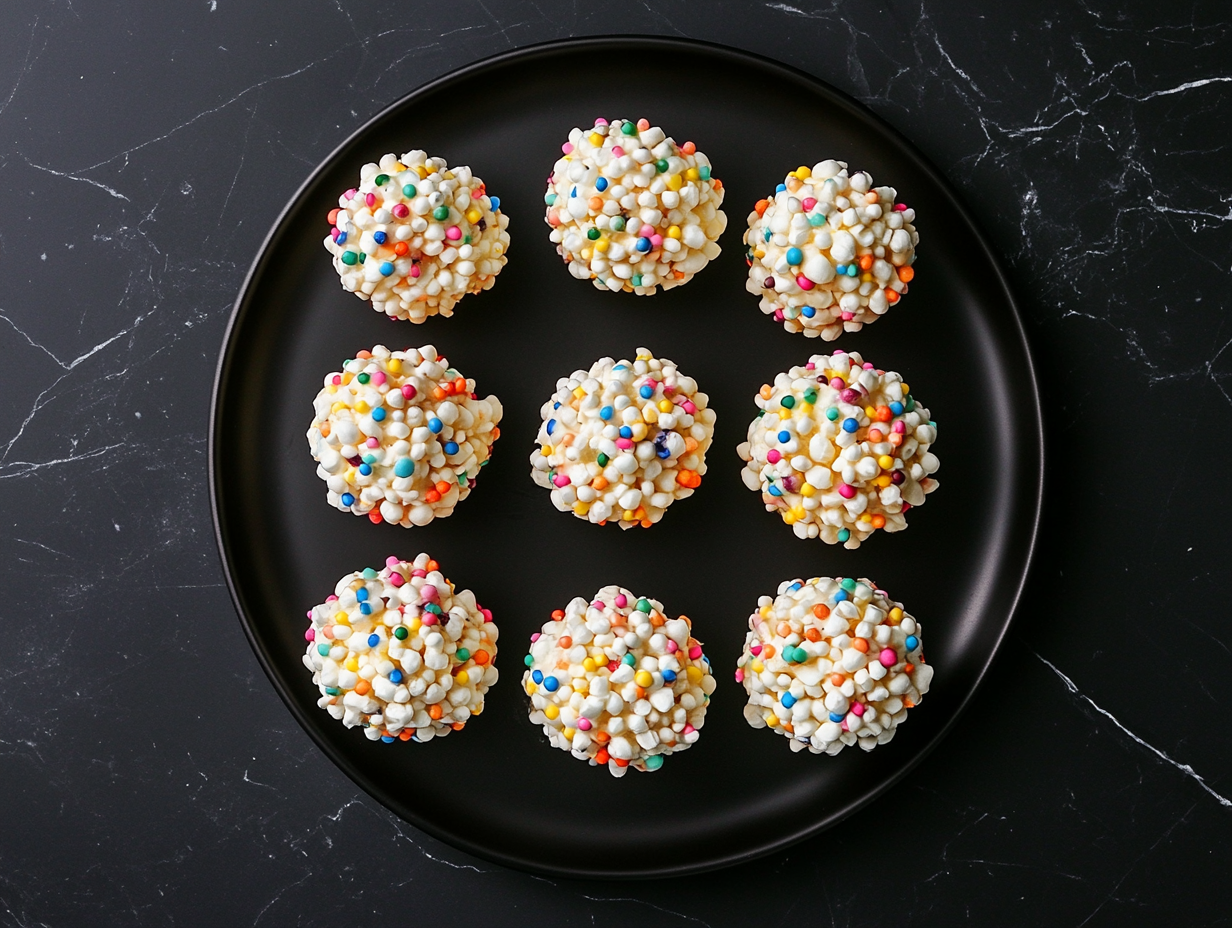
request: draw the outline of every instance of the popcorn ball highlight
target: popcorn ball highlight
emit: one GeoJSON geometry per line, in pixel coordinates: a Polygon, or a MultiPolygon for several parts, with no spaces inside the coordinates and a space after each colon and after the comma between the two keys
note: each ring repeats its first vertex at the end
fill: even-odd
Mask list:
{"type": "Polygon", "coordinates": [[[746,290],[761,297],[760,308],[791,332],[832,341],[844,332],[854,332],[877,319],[906,294],[919,237],[914,226],[915,211],[897,202],[894,187],[874,187],[867,171],[849,176],[845,162],[829,160],[790,172],[772,198],[760,200],[749,217],[745,241],[749,273],[746,290]]]}
{"type": "Polygon", "coordinates": [[[368,517],[373,523],[385,522],[409,527],[449,516],[474,486],[480,469],[489,461],[503,411],[495,395],[478,400],[474,381],[464,377],[430,346],[393,352],[381,344],[343,363],[341,372],[328,373],[314,403],[314,418],[306,437],[320,477],[327,483],[327,501],[335,508],[368,517]]]}
{"type": "Polygon", "coordinates": [[[688,617],[667,618],[660,602],[640,597],[614,584],[600,589],[591,603],[578,596],[533,634],[522,685],[531,699],[530,721],[542,727],[551,744],[594,766],[606,765],[611,775],[622,778],[629,767],[645,772],[660,769],[666,756],[684,750],[697,741],[715,682],[701,645],[692,635],[688,617]]]}
{"type": "Polygon", "coordinates": [[[749,621],[749,629],[735,675],[749,696],[743,714],[753,728],[769,728],[790,739],[791,750],[834,755],[855,743],[866,751],[891,740],[909,711],[929,691],[934,669],[923,660],[921,627],[900,605],[867,580],[819,578],[788,581],[779,586],[777,599],[763,595],[749,621]]]}
{"type": "Polygon", "coordinates": [[[425,742],[461,730],[470,718],[482,713],[485,693],[499,678],[495,663],[499,633],[490,611],[479,606],[470,590],[457,591],[427,554],[419,554],[412,563],[390,556],[380,573],[370,567],[347,575],[338,582],[334,593],[307,613],[312,623],[304,636],[309,643],[303,659],[322,695],[317,704],[348,727],[361,726],[368,740],[425,742]]]}
{"type": "Polygon", "coordinates": [[[721,252],[716,242],[728,223],[721,207],[724,195],[722,183],[712,176],[709,159],[690,141],[679,146],[658,127],[652,127],[647,120],[599,119],[589,131],[573,128],[549,179],[545,197],[547,222],[552,228],[550,237],[575,278],[592,280],[597,288],[648,295],[686,283],[721,252]]]}
{"type": "Polygon", "coordinates": [[[906,513],[939,486],[932,476],[940,464],[930,449],[938,431],[927,409],[917,403],[898,372],[877,370],[856,352],[835,351],[832,355],[813,355],[807,364],[776,376],[773,386],[764,384],[754,402],[761,410],[748,428],[748,438],[736,451],[746,463],[741,476],[749,489],[760,491],[767,511],[778,512],[799,538],[817,538],[855,549],[875,531],[899,532],[907,527],[906,513]]]}
{"type": "Polygon", "coordinates": [[[372,303],[373,308],[395,318],[419,323],[432,315],[452,316],[454,305],[466,294],[490,288],[505,262],[509,241],[507,216],[500,212],[500,199],[487,195],[484,183],[465,166],[449,169],[442,158],[427,158],[424,151],[416,150],[397,157],[392,153],[362,167],[359,187],[347,190],[327,217],[332,229],[324,241],[345,289],[372,303]]]}
{"type": "Polygon", "coordinates": [[[557,393],[541,408],[543,422],[538,435],[539,449],[531,454],[532,480],[550,491],[555,508],[600,525],[615,519],[624,530],[637,525],[647,528],[660,520],[669,505],[692,494],[706,472],[705,455],[712,439],[715,416],[694,380],[680,373],[671,360],[655,358],[646,348],[639,348],[634,362],[601,358],[587,371],[578,370],[557,382],[557,393]]]}

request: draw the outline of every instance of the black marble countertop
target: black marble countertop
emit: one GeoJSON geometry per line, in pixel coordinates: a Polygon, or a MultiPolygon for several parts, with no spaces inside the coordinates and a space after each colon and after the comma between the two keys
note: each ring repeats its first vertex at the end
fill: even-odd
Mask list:
{"type": "Polygon", "coordinates": [[[632,4],[475,0],[444,3],[33,0],[0,8],[0,473],[0,619],[6,656],[0,691],[0,924],[511,924],[568,925],[1227,924],[1232,918],[1226,887],[1232,825],[1232,639],[1216,579],[1229,576],[1232,335],[1228,304],[1232,249],[1232,18],[1221,4],[1043,0],[1034,3],[661,1],[632,4]],[[744,48],[804,69],[856,97],[911,138],[956,186],[1002,255],[1019,298],[1041,381],[1050,467],[1039,554],[1012,633],[979,696],[935,753],[884,798],[821,837],[734,870],[675,881],[618,884],[539,879],[464,856],[401,823],[347,780],[300,731],[258,666],[235,617],[215,550],[205,472],[209,397],[222,334],[243,276],[277,213],[315,164],[360,124],[413,87],[470,61],[545,39],[617,32],[683,35],[744,48]]]}

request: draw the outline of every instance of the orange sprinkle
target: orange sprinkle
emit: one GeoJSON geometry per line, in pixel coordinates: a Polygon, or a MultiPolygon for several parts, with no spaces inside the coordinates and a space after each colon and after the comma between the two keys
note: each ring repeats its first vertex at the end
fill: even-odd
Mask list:
{"type": "Polygon", "coordinates": [[[820,640],[822,636],[820,630],[814,628],[810,628],[805,631],[805,638],[812,642],[816,642],[820,640]]]}
{"type": "Polygon", "coordinates": [[[370,359],[372,356],[370,351],[366,350],[362,350],[356,353],[356,359],[370,359]]]}
{"type": "Polygon", "coordinates": [[[880,514],[872,516],[872,526],[876,529],[884,528],[886,521],[885,517],[880,514]]]}
{"type": "Polygon", "coordinates": [[[662,627],[666,621],[665,617],[661,614],[656,612],[651,617],[650,624],[654,627],[662,627]]]}
{"type": "Polygon", "coordinates": [[[640,519],[640,527],[644,528],[648,528],[652,526],[652,521],[647,518],[640,519]]]}
{"type": "Polygon", "coordinates": [[[601,748],[595,755],[595,759],[597,763],[603,765],[608,763],[610,756],[606,749],[601,748]]]}
{"type": "Polygon", "coordinates": [[[782,637],[788,637],[792,632],[790,623],[786,621],[781,621],[776,628],[776,633],[782,637]]]}
{"type": "Polygon", "coordinates": [[[868,434],[868,441],[876,443],[882,441],[884,436],[881,430],[876,428],[870,428],[868,434]]]}
{"type": "Polygon", "coordinates": [[[646,692],[644,688],[640,686],[637,686],[635,691],[636,693],[636,697],[639,699],[645,698],[646,692]]]}
{"type": "Polygon", "coordinates": [[[368,513],[369,520],[374,524],[378,524],[384,520],[379,510],[375,508],[368,513]]]}
{"type": "Polygon", "coordinates": [[[813,607],[813,615],[819,619],[826,619],[830,614],[830,610],[828,606],[824,604],[818,604],[813,607]]]}
{"type": "Polygon", "coordinates": [[[904,266],[897,269],[897,275],[900,281],[904,283],[908,283],[914,278],[914,272],[912,267],[908,266],[904,266]]]}
{"type": "Polygon", "coordinates": [[[608,481],[601,475],[593,479],[591,484],[593,488],[600,491],[604,489],[608,486],[608,481]]]}
{"type": "Polygon", "coordinates": [[[903,670],[907,673],[913,672],[915,668],[912,663],[906,663],[903,670]]]}
{"type": "Polygon", "coordinates": [[[858,261],[858,264],[861,270],[865,271],[869,271],[873,264],[873,255],[867,254],[860,257],[858,261]]]}
{"type": "Polygon", "coordinates": [[[696,151],[696,145],[691,141],[686,141],[681,147],[681,152],[686,155],[693,155],[696,151]]]}
{"type": "Polygon", "coordinates": [[[551,614],[551,618],[558,621],[564,618],[565,614],[562,610],[556,609],[551,614]]]}
{"type": "Polygon", "coordinates": [[[448,394],[444,388],[439,385],[433,388],[432,394],[435,399],[439,401],[444,400],[448,394]]]}
{"type": "Polygon", "coordinates": [[[773,391],[770,385],[766,384],[763,384],[759,391],[759,394],[762,398],[767,400],[771,398],[773,391]]]}
{"type": "Polygon", "coordinates": [[[909,698],[904,698],[904,706],[909,709],[914,707],[915,703],[909,698]]]}
{"type": "Polygon", "coordinates": [[[884,422],[888,422],[893,418],[893,414],[888,406],[883,405],[877,407],[875,411],[875,418],[879,421],[884,422]]]}
{"type": "Polygon", "coordinates": [[[439,720],[442,718],[443,712],[439,704],[435,704],[429,707],[428,712],[429,716],[434,720],[439,720]]]}
{"type": "Polygon", "coordinates": [[[672,271],[674,279],[681,280],[685,278],[685,274],[683,272],[676,270],[672,271]]]}
{"type": "Polygon", "coordinates": [[[477,650],[473,656],[473,658],[476,664],[482,666],[488,664],[490,660],[490,656],[488,652],[484,650],[477,650]]]}
{"type": "Polygon", "coordinates": [[[769,659],[773,657],[776,651],[773,645],[766,644],[763,648],[762,654],[760,656],[764,659],[769,659]]]}
{"type": "Polygon", "coordinates": [[[439,570],[440,566],[438,562],[434,559],[430,559],[426,565],[426,570],[430,572],[433,571],[439,570]]]}
{"type": "Polygon", "coordinates": [[[637,127],[639,132],[643,132],[649,129],[650,125],[649,121],[645,118],[640,118],[637,122],[637,127]]]}
{"type": "Polygon", "coordinates": [[[835,673],[831,675],[830,680],[831,684],[837,687],[841,686],[845,679],[842,674],[835,673]]]}
{"type": "Polygon", "coordinates": [[[603,205],[603,198],[595,196],[588,199],[588,208],[593,211],[598,211],[602,209],[603,205]]]}
{"type": "Polygon", "coordinates": [[[331,433],[331,429],[330,425],[328,421],[321,423],[320,430],[322,437],[328,437],[331,433]]]}
{"type": "Polygon", "coordinates": [[[608,743],[610,740],[610,735],[607,731],[598,730],[592,735],[592,739],[597,743],[601,745],[608,743]]]}
{"type": "Polygon", "coordinates": [[[365,695],[372,689],[369,681],[362,679],[354,686],[354,691],[359,695],[365,695]]]}
{"type": "Polygon", "coordinates": [[[424,498],[426,503],[434,503],[440,500],[440,494],[434,489],[426,491],[424,498]]]}
{"type": "Polygon", "coordinates": [[[789,721],[781,721],[781,726],[783,730],[789,733],[793,733],[794,729],[792,725],[789,721]]]}
{"type": "Polygon", "coordinates": [[[853,647],[858,651],[863,653],[867,653],[869,649],[869,645],[867,640],[863,638],[856,638],[853,643],[853,647]]]}
{"type": "Polygon", "coordinates": [[[686,453],[691,453],[697,450],[699,443],[693,438],[690,436],[685,438],[686,453]]]}
{"type": "Polygon", "coordinates": [[[901,296],[895,291],[891,289],[886,289],[885,294],[887,301],[891,304],[897,303],[901,296]]]}
{"type": "Polygon", "coordinates": [[[723,187],[722,181],[716,178],[712,178],[711,181],[714,190],[721,190],[723,187]]]}
{"type": "Polygon", "coordinates": [[[404,741],[410,740],[414,734],[414,730],[404,729],[398,735],[399,740],[404,741]]]}
{"type": "Polygon", "coordinates": [[[615,762],[617,766],[623,768],[629,766],[629,761],[624,759],[616,758],[615,762]]]}
{"type": "Polygon", "coordinates": [[[399,241],[394,246],[394,253],[398,256],[404,256],[409,252],[409,247],[406,242],[399,241]]]}
{"type": "Polygon", "coordinates": [[[453,731],[459,731],[463,729],[465,723],[459,722],[453,722],[450,727],[453,731]]]}
{"type": "Polygon", "coordinates": [[[567,636],[562,636],[559,640],[559,646],[565,649],[571,648],[573,643],[571,636],[565,635],[567,636]]]}
{"type": "Polygon", "coordinates": [[[443,496],[448,493],[451,487],[451,484],[445,481],[440,481],[435,484],[436,491],[443,496]]]}
{"type": "Polygon", "coordinates": [[[454,392],[461,393],[467,393],[467,380],[460,376],[453,381],[454,392]]]}
{"type": "Polygon", "coordinates": [[[643,507],[639,505],[633,514],[636,519],[646,519],[646,514],[643,507]]]}

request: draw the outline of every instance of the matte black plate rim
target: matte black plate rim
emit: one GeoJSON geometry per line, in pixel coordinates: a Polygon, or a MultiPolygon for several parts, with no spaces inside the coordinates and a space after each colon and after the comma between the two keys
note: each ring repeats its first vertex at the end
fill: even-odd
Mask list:
{"type": "Polygon", "coordinates": [[[252,285],[268,261],[272,245],[283,232],[285,218],[303,194],[338,154],[390,111],[408,104],[412,99],[514,61],[522,61],[580,48],[653,47],[665,52],[684,49],[705,51],[736,66],[751,63],[810,85],[836,105],[881,125],[916,161],[970,227],[1005,296],[1024,357],[1039,450],[1036,490],[1020,577],[999,633],[971,689],[935,736],[893,776],[824,818],[740,853],[689,861],[650,871],[618,872],[554,867],[471,842],[420,821],[408,821],[434,838],[479,857],[521,870],[558,877],[602,879],[657,878],[674,877],[732,866],[773,853],[820,833],[879,797],[913,770],[942,740],[980,688],[1002,645],[1017,608],[1034,560],[1044,491],[1044,438],[1038,385],[1028,341],[1017,304],[1000,263],[978,224],[940,172],[900,133],[865,106],[809,73],[750,52],[700,40],[665,37],[615,35],[565,39],[532,45],[475,61],[414,89],[373,116],[344,140],[311,172],[288,201],[266,235],[240,289],[224,333],[211,398],[207,456],[209,492],[215,539],[228,590],[245,634],[264,672],[297,722],[330,760],[375,800],[385,805],[379,789],[347,758],[340,755],[316,733],[303,708],[282,685],[268,653],[250,623],[243,593],[235,582],[221,503],[222,489],[218,483],[218,437],[221,426],[220,399],[230,371],[232,337],[245,310],[252,285]]]}

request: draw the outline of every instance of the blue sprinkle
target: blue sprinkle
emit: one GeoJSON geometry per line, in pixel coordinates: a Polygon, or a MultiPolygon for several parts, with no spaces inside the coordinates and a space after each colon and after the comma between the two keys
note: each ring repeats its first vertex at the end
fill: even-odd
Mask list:
{"type": "Polygon", "coordinates": [[[785,184],[780,183],[776,187],[776,193],[783,192],[787,189],[785,184]]]}
{"type": "Polygon", "coordinates": [[[636,242],[635,247],[640,252],[649,252],[652,246],[649,238],[643,237],[639,237],[636,242]]]}
{"type": "Polygon", "coordinates": [[[785,693],[781,698],[781,702],[784,707],[790,709],[797,701],[793,695],[789,693],[785,693]]]}
{"type": "Polygon", "coordinates": [[[802,251],[798,248],[792,247],[787,250],[786,255],[786,259],[789,265],[798,265],[802,263],[803,257],[802,251]]]}
{"type": "Polygon", "coordinates": [[[669,684],[674,682],[678,675],[673,671],[669,669],[664,669],[661,673],[664,682],[669,684]]]}
{"type": "Polygon", "coordinates": [[[395,463],[394,470],[396,476],[404,478],[412,475],[414,468],[414,462],[408,457],[402,457],[395,463]]]}
{"type": "Polygon", "coordinates": [[[914,651],[918,647],[919,643],[918,639],[914,636],[908,636],[905,643],[908,651],[914,651]]]}
{"type": "Polygon", "coordinates": [[[369,476],[372,472],[372,466],[366,463],[362,463],[358,469],[360,474],[364,476],[369,476]]]}
{"type": "Polygon", "coordinates": [[[776,486],[770,486],[768,490],[769,494],[776,497],[782,497],[782,491],[776,486]]]}
{"type": "Polygon", "coordinates": [[[553,409],[555,410],[560,408],[561,404],[560,402],[554,402],[553,405],[553,409]]]}
{"type": "Polygon", "coordinates": [[[625,370],[628,368],[624,365],[615,365],[613,368],[614,371],[625,370]]]}
{"type": "Polygon", "coordinates": [[[500,197],[492,196],[489,198],[491,203],[491,207],[494,211],[499,209],[501,204],[500,197]]]}
{"type": "Polygon", "coordinates": [[[844,718],[844,715],[837,713],[830,713],[829,716],[830,721],[837,723],[841,723],[844,718]]]}
{"type": "Polygon", "coordinates": [[[374,647],[378,645],[380,641],[380,637],[377,633],[372,633],[368,638],[368,644],[370,647],[374,647]]]}
{"type": "MultiPolygon", "coordinates": [[[[834,593],[834,602],[840,602],[848,600],[848,595],[846,591],[841,589],[834,593]]],[[[844,531],[848,531],[845,529],[839,532],[840,535],[844,531]]]]}
{"type": "Polygon", "coordinates": [[[386,261],[381,263],[379,270],[382,275],[387,277],[393,274],[394,266],[391,262],[386,261]]]}
{"type": "Polygon", "coordinates": [[[781,430],[776,436],[779,443],[788,443],[791,439],[791,433],[785,430],[781,430]]]}
{"type": "Polygon", "coordinates": [[[366,603],[361,603],[359,607],[361,614],[366,615],[370,615],[372,610],[370,604],[366,603]]]}
{"type": "Polygon", "coordinates": [[[793,592],[798,590],[802,588],[802,584],[799,582],[795,582],[788,588],[788,592],[793,592]]]}
{"type": "Polygon", "coordinates": [[[847,270],[847,265],[843,264],[838,264],[835,269],[837,275],[841,276],[846,274],[847,270]]]}
{"type": "Polygon", "coordinates": [[[559,681],[553,676],[549,676],[543,679],[543,687],[549,692],[555,692],[559,686],[559,681]]]}
{"type": "Polygon", "coordinates": [[[353,495],[349,493],[345,493],[341,495],[340,500],[344,506],[350,507],[354,503],[355,499],[353,495]]]}
{"type": "Polygon", "coordinates": [[[600,192],[605,191],[609,185],[608,180],[603,177],[599,177],[596,182],[596,189],[600,192]]]}
{"type": "Polygon", "coordinates": [[[438,433],[443,429],[443,423],[437,418],[434,417],[429,420],[428,425],[431,432],[438,433]]]}
{"type": "Polygon", "coordinates": [[[890,411],[894,416],[900,415],[905,411],[902,403],[896,401],[889,404],[890,411]]]}
{"type": "Polygon", "coordinates": [[[772,233],[770,229],[766,228],[763,233],[763,240],[768,243],[772,237],[772,233]]]}
{"type": "Polygon", "coordinates": [[[384,408],[379,407],[372,410],[371,415],[374,421],[379,422],[383,421],[386,417],[387,414],[384,408]]]}
{"type": "Polygon", "coordinates": [[[671,455],[670,450],[665,447],[657,450],[656,453],[657,457],[663,459],[668,459],[671,455]]]}
{"type": "Polygon", "coordinates": [[[382,735],[381,738],[382,742],[387,743],[392,743],[396,740],[395,736],[391,735],[382,735]]]}
{"type": "Polygon", "coordinates": [[[575,186],[571,189],[570,196],[572,198],[577,196],[577,187],[575,186]]]}
{"type": "Polygon", "coordinates": [[[806,305],[802,309],[802,315],[807,318],[813,318],[816,314],[816,310],[811,306],[806,305]]]}
{"type": "Polygon", "coordinates": [[[612,406],[603,406],[599,413],[600,418],[605,421],[611,418],[614,413],[612,406]]]}
{"type": "Polygon", "coordinates": [[[846,542],[850,537],[850,531],[845,528],[840,530],[837,534],[837,540],[841,543],[846,542]]]}
{"type": "Polygon", "coordinates": [[[335,242],[339,245],[345,244],[347,237],[347,233],[341,232],[335,242]]]}
{"type": "Polygon", "coordinates": [[[556,423],[556,419],[549,419],[549,420],[546,426],[546,431],[548,436],[551,436],[555,427],[556,423]]]}
{"type": "Polygon", "coordinates": [[[454,455],[458,453],[459,447],[457,443],[451,441],[445,443],[444,450],[447,455],[454,455]]]}
{"type": "Polygon", "coordinates": [[[532,678],[533,682],[537,684],[542,684],[544,675],[540,670],[534,670],[532,673],[532,678]]]}
{"type": "Polygon", "coordinates": [[[379,244],[384,244],[387,239],[387,234],[383,231],[376,231],[373,236],[375,242],[379,244]]]}
{"type": "Polygon", "coordinates": [[[859,428],[859,424],[857,420],[853,418],[847,418],[842,423],[842,427],[845,432],[852,433],[856,432],[859,428]]]}
{"type": "Polygon", "coordinates": [[[648,399],[652,397],[654,392],[654,388],[648,384],[646,384],[639,388],[639,395],[644,399],[648,399]]]}
{"type": "Polygon", "coordinates": [[[330,645],[326,643],[322,643],[317,645],[317,649],[318,653],[322,656],[328,656],[330,649],[330,645]]]}
{"type": "Polygon", "coordinates": [[[364,602],[368,600],[369,596],[368,590],[362,587],[356,591],[356,598],[358,602],[364,602]]]}
{"type": "Polygon", "coordinates": [[[400,670],[395,669],[389,673],[389,679],[393,684],[397,684],[401,683],[403,676],[400,670]]]}
{"type": "Polygon", "coordinates": [[[627,426],[621,426],[619,432],[620,438],[630,439],[632,436],[632,431],[631,427],[627,426]]]}

